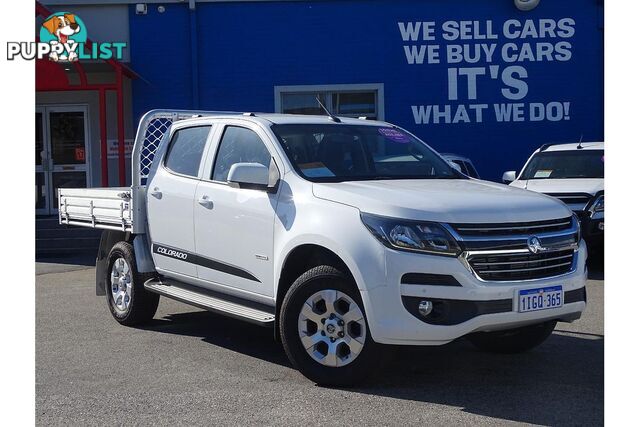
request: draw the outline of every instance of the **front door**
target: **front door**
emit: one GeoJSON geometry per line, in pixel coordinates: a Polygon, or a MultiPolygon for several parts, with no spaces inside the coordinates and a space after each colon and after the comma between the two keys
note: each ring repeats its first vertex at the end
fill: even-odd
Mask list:
{"type": "Polygon", "coordinates": [[[210,149],[208,165],[214,164],[204,171],[204,175],[197,188],[194,209],[195,247],[198,254],[205,261],[198,264],[198,277],[212,284],[212,289],[219,285],[266,296],[273,296],[273,236],[276,206],[278,198],[277,194],[259,190],[237,188],[227,183],[228,172],[233,164],[242,162],[259,163],[268,167],[272,159],[272,155],[264,142],[267,138],[263,131],[256,127],[228,125],[224,130],[214,158],[210,149]]]}
{"type": "Polygon", "coordinates": [[[87,165],[88,161],[88,111],[86,106],[41,106],[36,108],[36,139],[35,143],[36,177],[35,197],[36,205],[36,214],[49,215],[57,213],[57,188],[82,188],[87,187],[89,178],[87,165]]]}

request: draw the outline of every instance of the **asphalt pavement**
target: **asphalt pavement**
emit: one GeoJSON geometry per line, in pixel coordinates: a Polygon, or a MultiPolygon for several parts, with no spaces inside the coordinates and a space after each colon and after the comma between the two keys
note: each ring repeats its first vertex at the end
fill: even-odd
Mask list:
{"type": "Polygon", "coordinates": [[[333,389],[316,386],[292,368],[270,330],[222,317],[162,297],[154,322],[143,328],[122,327],[111,318],[104,297],[95,297],[93,258],[50,260],[36,264],[36,419],[38,425],[239,425],[401,425],[420,424],[443,425],[502,425],[516,423],[547,425],[602,425],[604,414],[604,284],[601,273],[593,273],[588,285],[588,308],[581,319],[571,324],[561,323],[545,343],[533,351],[518,355],[495,355],[480,352],[463,340],[435,348],[398,348],[380,371],[373,373],[368,382],[354,389],[333,389]]]}

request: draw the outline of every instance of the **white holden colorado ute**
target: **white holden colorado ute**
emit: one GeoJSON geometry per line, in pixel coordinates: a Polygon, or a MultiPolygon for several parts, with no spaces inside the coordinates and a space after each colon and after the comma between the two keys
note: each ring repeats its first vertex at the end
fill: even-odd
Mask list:
{"type": "Polygon", "coordinates": [[[60,223],[104,229],[96,266],[96,292],[105,296],[113,317],[123,325],[137,325],[154,318],[160,295],[274,329],[292,364],[311,380],[323,384],[348,386],[373,373],[384,345],[441,345],[464,336],[486,351],[513,353],[531,349],[546,340],[557,323],[577,320],[586,306],[586,252],[577,216],[559,200],[524,190],[474,179],[461,174],[425,143],[397,126],[384,122],[326,116],[306,116],[153,110],[143,117],[134,143],[131,188],[59,189],[60,223]]]}

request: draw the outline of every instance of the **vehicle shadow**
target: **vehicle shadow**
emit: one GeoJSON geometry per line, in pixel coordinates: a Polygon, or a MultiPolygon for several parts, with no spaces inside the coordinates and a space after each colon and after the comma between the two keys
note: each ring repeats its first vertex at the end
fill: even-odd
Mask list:
{"type": "Polygon", "coordinates": [[[176,314],[170,314],[160,319],[155,319],[141,329],[171,334],[198,337],[208,343],[272,363],[290,367],[288,360],[281,345],[274,339],[273,330],[255,325],[242,321],[214,314],[207,311],[198,311],[176,314]]]}
{"type": "MultiPolygon", "coordinates": [[[[553,335],[541,346],[527,353],[514,355],[489,354],[478,351],[464,339],[439,347],[390,347],[381,368],[363,385],[345,390],[345,392],[388,397],[396,399],[458,407],[465,412],[510,421],[548,425],[601,425],[604,421],[604,336],[567,331],[560,323],[553,335]]],[[[291,367],[280,344],[274,341],[272,330],[202,311],[169,315],[150,324],[145,329],[165,333],[201,337],[205,342],[272,363],[291,367]]]]}
{"type": "Polygon", "coordinates": [[[96,251],[87,251],[89,252],[84,252],[65,254],[36,254],[36,263],[60,264],[74,266],[96,266],[96,251]]]}
{"type": "Polygon", "coordinates": [[[604,421],[604,338],[600,336],[577,334],[557,331],[543,345],[527,353],[512,355],[489,354],[477,350],[464,339],[442,347],[404,348],[397,351],[393,362],[382,369],[373,384],[353,391],[369,395],[375,395],[461,407],[462,411],[509,421],[547,425],[601,425],[604,421]]]}

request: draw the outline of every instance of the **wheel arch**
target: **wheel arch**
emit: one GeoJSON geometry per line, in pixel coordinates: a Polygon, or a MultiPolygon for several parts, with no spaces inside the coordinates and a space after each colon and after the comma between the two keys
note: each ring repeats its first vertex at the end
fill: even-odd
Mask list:
{"type": "Polygon", "coordinates": [[[279,340],[279,315],[282,301],[285,295],[297,278],[310,269],[316,266],[323,265],[330,265],[340,269],[353,281],[359,293],[359,290],[352,269],[349,268],[347,262],[334,251],[323,245],[315,243],[304,243],[296,246],[291,249],[284,258],[278,275],[276,294],[276,321],[274,333],[277,340],[279,340]]]}

